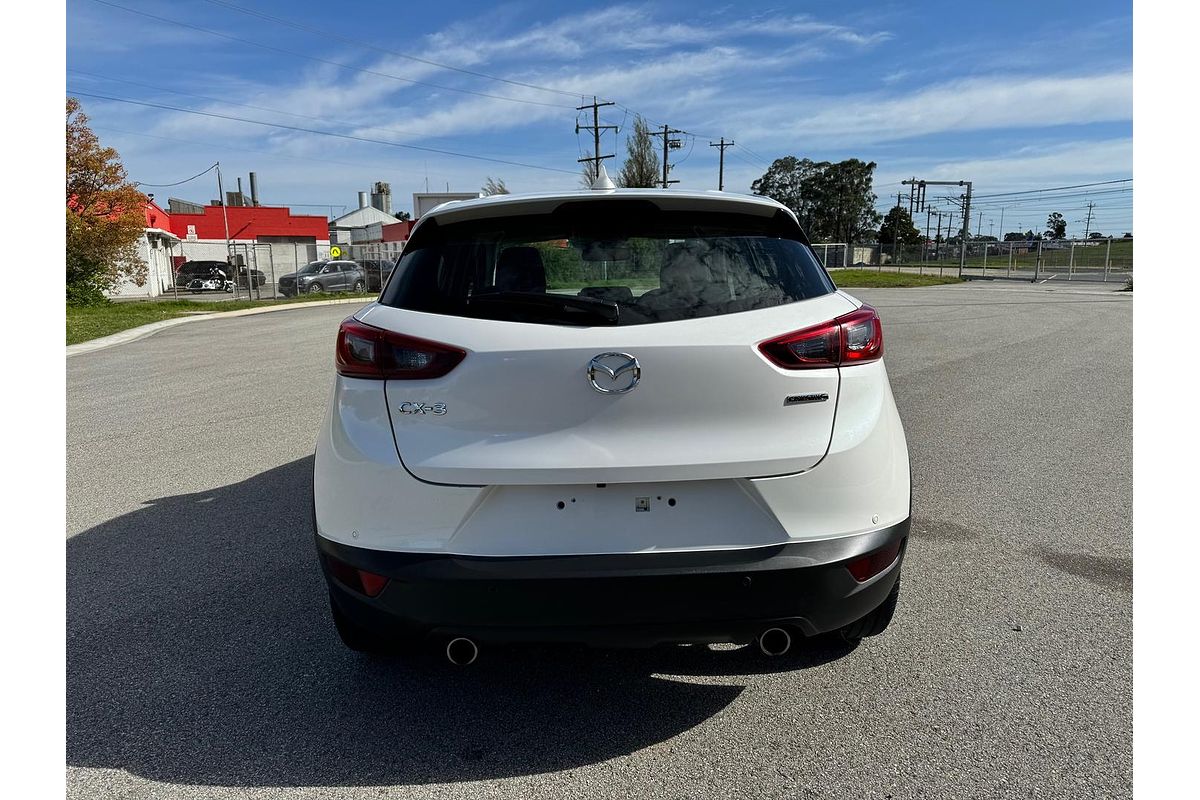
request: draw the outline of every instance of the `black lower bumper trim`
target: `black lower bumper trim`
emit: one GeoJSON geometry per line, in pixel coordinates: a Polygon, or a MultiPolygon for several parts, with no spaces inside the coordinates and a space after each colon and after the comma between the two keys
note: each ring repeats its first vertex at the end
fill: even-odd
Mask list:
{"type": "Polygon", "coordinates": [[[767,626],[789,625],[809,635],[837,629],[862,617],[881,604],[899,576],[904,550],[889,568],[860,585],[845,568],[846,561],[908,537],[909,520],[889,527],[850,537],[737,550],[575,556],[483,557],[377,551],[349,546],[316,536],[333,599],[340,611],[357,624],[386,635],[466,635],[481,641],[573,641],[610,644],[626,643],[747,641],[767,626]],[[391,579],[378,597],[371,598],[340,583],[329,571],[329,557],[391,579]]]}

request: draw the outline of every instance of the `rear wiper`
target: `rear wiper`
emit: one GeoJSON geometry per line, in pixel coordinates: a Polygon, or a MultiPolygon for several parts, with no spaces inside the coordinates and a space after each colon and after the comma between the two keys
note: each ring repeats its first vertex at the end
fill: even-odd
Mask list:
{"type": "Polygon", "coordinates": [[[530,293],[511,291],[499,291],[473,294],[467,299],[468,306],[480,306],[491,309],[502,309],[533,317],[539,320],[553,320],[569,324],[588,324],[617,325],[620,308],[615,301],[569,295],[530,293]]]}

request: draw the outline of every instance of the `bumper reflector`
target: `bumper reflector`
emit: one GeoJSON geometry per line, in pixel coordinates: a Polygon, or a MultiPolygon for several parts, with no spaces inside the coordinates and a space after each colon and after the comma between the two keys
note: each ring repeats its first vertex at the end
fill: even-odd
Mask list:
{"type": "Polygon", "coordinates": [[[379,595],[385,587],[389,579],[383,576],[353,567],[330,556],[325,556],[331,572],[338,581],[351,589],[373,598],[379,595]]]}
{"type": "Polygon", "coordinates": [[[895,542],[866,555],[847,562],[846,567],[857,582],[862,583],[879,574],[895,562],[905,539],[900,539],[895,542]]]}

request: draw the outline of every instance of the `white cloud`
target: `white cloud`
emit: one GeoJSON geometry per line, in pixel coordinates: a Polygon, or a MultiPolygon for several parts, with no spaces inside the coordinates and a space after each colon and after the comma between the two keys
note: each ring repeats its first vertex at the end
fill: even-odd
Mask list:
{"type": "Polygon", "coordinates": [[[939,84],[897,97],[872,93],[836,98],[811,97],[785,106],[778,105],[755,113],[757,133],[763,138],[802,140],[809,146],[870,144],[938,133],[1013,128],[1028,128],[1132,119],[1132,72],[1123,71],[1076,77],[997,75],[939,84]]]}

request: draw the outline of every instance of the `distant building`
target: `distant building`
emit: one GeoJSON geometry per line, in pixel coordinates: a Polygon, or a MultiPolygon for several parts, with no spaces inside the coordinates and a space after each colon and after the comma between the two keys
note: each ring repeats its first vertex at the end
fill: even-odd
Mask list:
{"type": "MultiPolygon", "coordinates": [[[[359,208],[333,220],[328,223],[329,241],[334,244],[349,245],[364,241],[368,235],[366,229],[373,225],[390,225],[399,221],[396,217],[368,203],[368,192],[359,192],[359,208]]],[[[390,188],[386,196],[388,205],[390,208],[390,188]]],[[[377,183],[376,188],[386,185],[377,183]]]]}
{"type": "Polygon", "coordinates": [[[156,297],[168,291],[173,285],[174,270],[188,260],[226,261],[231,251],[238,264],[268,272],[281,274],[328,253],[329,241],[328,221],[324,216],[293,215],[287,207],[202,205],[172,198],[169,205],[182,211],[172,214],[150,200],[145,207],[146,221],[145,237],[138,245],[139,252],[148,269],[147,280],[141,287],[128,280],[110,294],[121,297],[156,297]],[[228,225],[229,245],[226,240],[226,221],[228,225]]]}
{"type": "Polygon", "coordinates": [[[446,202],[476,199],[481,196],[478,192],[472,193],[456,193],[447,192],[443,193],[413,193],[413,219],[419,219],[434,208],[446,202]]]}

